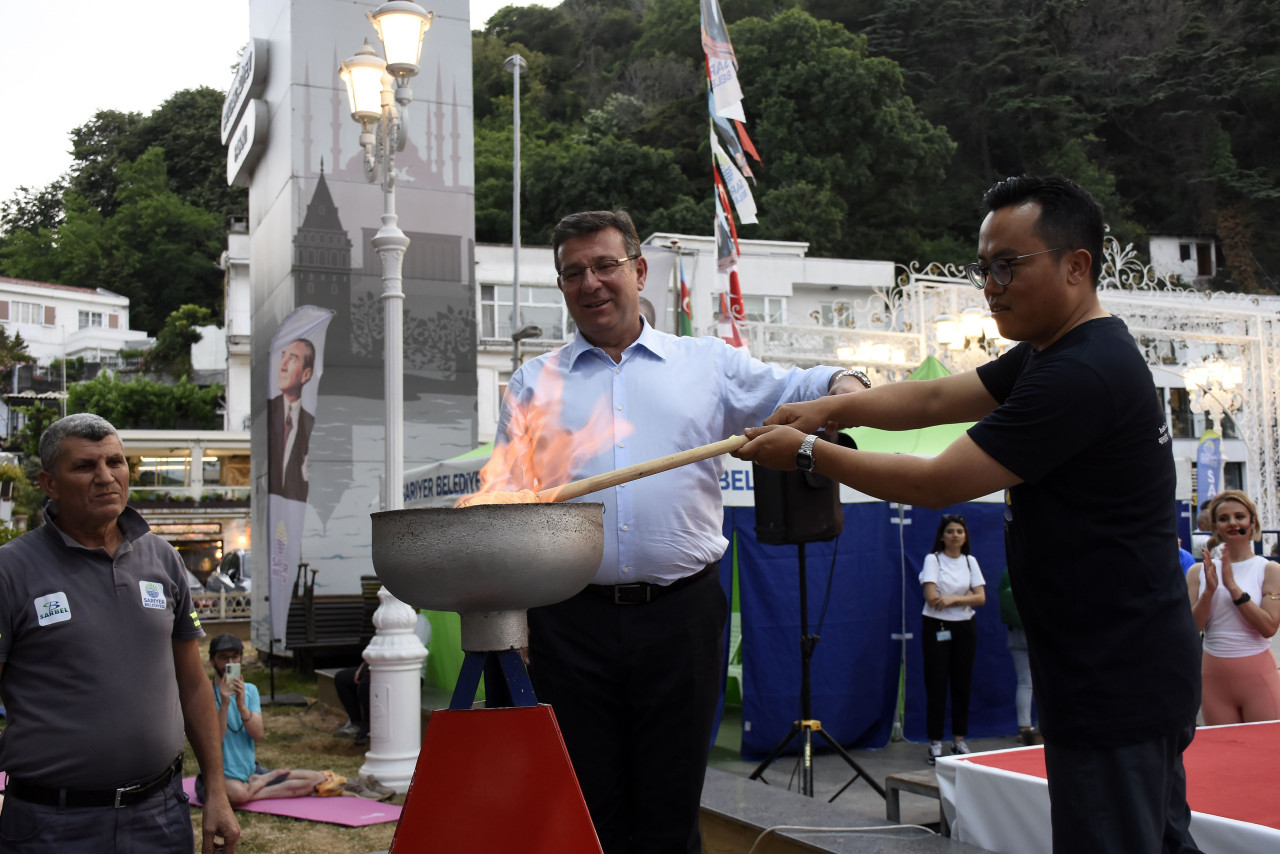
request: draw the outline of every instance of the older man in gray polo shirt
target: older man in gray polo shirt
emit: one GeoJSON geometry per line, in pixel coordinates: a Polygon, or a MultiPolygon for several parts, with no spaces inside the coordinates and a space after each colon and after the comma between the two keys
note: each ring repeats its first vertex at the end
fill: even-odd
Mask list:
{"type": "Polygon", "coordinates": [[[58,420],[41,435],[39,482],[49,497],[45,525],[0,547],[0,689],[10,721],[0,738],[0,769],[9,774],[4,807],[0,814],[0,849],[9,854],[72,854],[76,852],[192,852],[193,838],[188,805],[180,787],[184,730],[210,783],[204,817],[202,850],[233,852],[240,831],[225,794],[214,700],[196,642],[203,634],[193,608],[182,558],[127,504],[128,467],[121,441],[109,421],[83,413],[58,420]]]}

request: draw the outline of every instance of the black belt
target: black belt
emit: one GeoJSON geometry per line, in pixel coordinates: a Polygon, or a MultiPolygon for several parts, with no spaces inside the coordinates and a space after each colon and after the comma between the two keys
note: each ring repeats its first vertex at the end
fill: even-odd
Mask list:
{"type": "Polygon", "coordinates": [[[176,775],[182,775],[182,756],[180,755],[163,772],[147,780],[113,789],[92,790],[58,789],[45,787],[9,778],[4,792],[6,796],[33,803],[53,806],[76,807],[110,807],[119,808],[134,805],[146,799],[169,784],[176,775]]]}
{"type": "Polygon", "coordinates": [[[681,578],[667,585],[646,582],[612,585],[588,585],[583,591],[595,596],[611,600],[614,605],[631,605],[646,604],[661,596],[676,591],[697,581],[716,570],[719,562],[712,562],[695,574],[681,578]]]}

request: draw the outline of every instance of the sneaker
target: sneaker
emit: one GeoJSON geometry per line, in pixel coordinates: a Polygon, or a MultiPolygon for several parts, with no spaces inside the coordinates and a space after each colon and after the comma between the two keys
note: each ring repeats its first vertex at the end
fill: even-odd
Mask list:
{"type": "Polygon", "coordinates": [[[951,747],[951,751],[952,755],[965,755],[973,753],[963,738],[954,741],[951,747]]]}
{"type": "Polygon", "coordinates": [[[370,734],[368,729],[364,728],[360,728],[354,736],[354,743],[358,746],[366,745],[370,743],[370,734]]]}
{"type": "Polygon", "coordinates": [[[359,734],[360,728],[353,722],[349,720],[341,727],[333,731],[332,735],[336,737],[349,737],[354,738],[359,734]]]}
{"type": "Polygon", "coordinates": [[[942,746],[940,742],[935,742],[930,744],[928,751],[928,755],[927,760],[929,765],[933,765],[936,763],[936,759],[942,756],[942,746]]]}
{"type": "Polygon", "coordinates": [[[387,798],[395,797],[396,790],[381,784],[373,774],[363,774],[359,776],[359,781],[365,788],[383,795],[387,798]]]}
{"type": "Polygon", "coordinates": [[[365,786],[361,780],[348,780],[343,785],[342,796],[355,797],[376,801],[384,801],[394,796],[394,792],[387,794],[375,791],[365,786]]]}

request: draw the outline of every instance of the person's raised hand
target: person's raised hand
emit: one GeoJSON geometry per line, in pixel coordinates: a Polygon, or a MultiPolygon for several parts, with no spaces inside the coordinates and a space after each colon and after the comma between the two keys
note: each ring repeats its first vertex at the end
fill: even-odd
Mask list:
{"type": "MultiPolygon", "coordinates": [[[[1217,588],[1219,582],[1218,571],[1211,557],[1208,548],[1203,549],[1202,573],[1203,589],[1203,595],[1211,596],[1217,588]]],[[[1226,559],[1224,549],[1224,560],[1226,559]]]]}

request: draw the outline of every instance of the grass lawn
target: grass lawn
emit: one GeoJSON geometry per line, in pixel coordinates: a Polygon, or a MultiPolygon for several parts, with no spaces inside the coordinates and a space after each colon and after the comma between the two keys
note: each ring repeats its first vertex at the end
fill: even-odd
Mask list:
{"type": "MultiPolygon", "coordinates": [[[[289,665],[277,665],[275,675],[276,694],[297,693],[310,699],[307,707],[264,707],[265,738],[257,744],[257,761],[269,768],[302,768],[331,771],[355,780],[368,746],[356,746],[350,738],[336,738],[330,734],[347,721],[344,711],[316,702],[317,686],[314,674],[296,674],[289,665]]],[[[391,823],[355,828],[243,811],[236,811],[243,832],[237,850],[241,854],[360,854],[389,849],[396,825],[391,823]]],[[[247,649],[243,670],[246,680],[256,683],[264,697],[269,695],[269,672],[251,649],[247,649]]],[[[201,838],[202,809],[191,808],[196,841],[201,838]]],[[[186,774],[193,775],[197,766],[189,745],[185,748],[186,774]]],[[[404,804],[404,793],[398,793],[391,803],[404,804]]],[[[208,637],[200,643],[206,663],[208,637]]]]}

